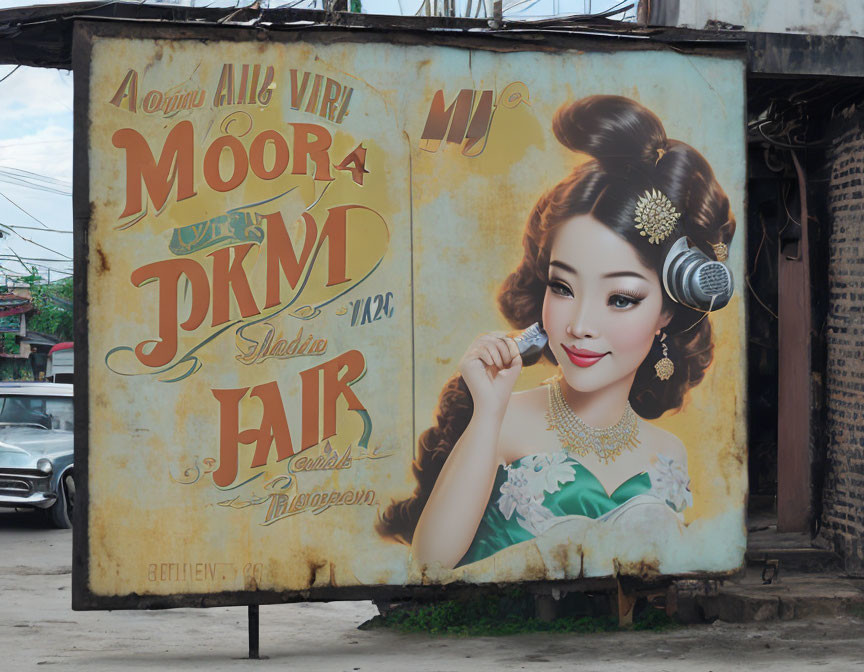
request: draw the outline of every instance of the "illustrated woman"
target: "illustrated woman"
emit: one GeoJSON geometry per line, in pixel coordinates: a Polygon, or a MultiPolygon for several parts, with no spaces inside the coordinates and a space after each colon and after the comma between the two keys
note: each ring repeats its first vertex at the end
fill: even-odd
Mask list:
{"type": "Polygon", "coordinates": [[[531,213],[524,232],[522,261],[504,282],[497,301],[504,316],[517,329],[540,322],[549,338],[542,354],[558,366],[558,375],[534,390],[512,392],[523,365],[517,341],[498,333],[477,337],[460,360],[459,375],[449,381],[441,395],[435,425],[422,434],[414,471],[418,485],[412,497],[389,506],[379,522],[379,533],[411,545],[417,563],[452,568],[480,560],[510,546],[535,538],[564,521],[605,521],[638,504],[649,503],[675,518],[691,503],[685,446],[673,435],[646,422],[682,405],[686,391],[699,383],[712,359],[711,328],[707,313],[726,304],[731,293],[731,278],[723,265],[736,226],[727,199],[705,158],[688,144],[667,138],[659,118],[635,101],[615,96],[593,96],[561,107],[553,120],[554,135],[567,148],[590,158],[541,197],[531,213]]]}

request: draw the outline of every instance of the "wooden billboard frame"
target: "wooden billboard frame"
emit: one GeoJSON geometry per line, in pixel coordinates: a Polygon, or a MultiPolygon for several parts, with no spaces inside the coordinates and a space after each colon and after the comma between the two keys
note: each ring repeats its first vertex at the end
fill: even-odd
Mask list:
{"type": "MultiPolygon", "coordinates": [[[[73,199],[74,221],[75,359],[76,378],[75,427],[76,505],[74,515],[72,579],[72,608],[76,610],[156,609],[188,607],[245,606],[310,601],[424,599],[497,588],[499,584],[461,583],[426,585],[388,585],[333,587],[317,587],[293,591],[254,590],[158,595],[100,595],[90,591],[89,498],[88,468],[90,420],[88,284],[91,263],[101,263],[89,257],[91,205],[90,195],[89,110],[91,56],[94,39],[111,38],[290,43],[303,41],[321,44],[348,42],[459,47],[504,53],[524,51],[560,53],[570,51],[611,52],[629,50],[671,51],[747,61],[746,41],[691,42],[670,44],[641,36],[601,35],[585,32],[559,33],[487,33],[409,29],[364,29],[287,25],[263,29],[226,26],[76,19],[71,50],[74,75],[74,150],[73,199]]],[[[634,588],[669,583],[675,579],[702,580],[725,579],[740,573],[741,567],[724,572],[698,572],[662,576],[656,567],[645,564],[619,576],[556,581],[525,581],[518,584],[531,592],[621,590],[622,585],[634,588]]],[[[742,67],[742,86],[746,86],[746,68],[742,67]]]]}

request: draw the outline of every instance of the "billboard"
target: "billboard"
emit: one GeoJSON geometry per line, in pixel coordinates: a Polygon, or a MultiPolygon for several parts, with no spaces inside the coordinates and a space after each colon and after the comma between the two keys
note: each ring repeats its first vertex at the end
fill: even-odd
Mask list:
{"type": "Polygon", "coordinates": [[[74,586],[76,608],[201,605],[365,596],[438,584],[565,580],[633,574],[718,575],[736,570],[743,560],[746,482],[743,266],[744,63],[737,57],[664,51],[492,51],[433,36],[383,40],[296,32],[261,40],[254,33],[226,30],[187,40],[196,31],[82,24],[76,36],[77,244],[80,332],[76,465],[80,483],[74,586]]]}

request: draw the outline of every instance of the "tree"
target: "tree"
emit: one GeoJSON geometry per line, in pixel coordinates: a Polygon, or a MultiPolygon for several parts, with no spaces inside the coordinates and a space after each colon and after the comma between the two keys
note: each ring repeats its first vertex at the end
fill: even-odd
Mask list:
{"type": "Polygon", "coordinates": [[[30,330],[53,336],[63,341],[71,340],[73,335],[73,312],[72,308],[73,286],[71,277],[58,281],[50,283],[41,282],[42,278],[33,268],[30,276],[21,279],[30,285],[31,299],[34,309],[27,319],[27,326],[30,330]]]}

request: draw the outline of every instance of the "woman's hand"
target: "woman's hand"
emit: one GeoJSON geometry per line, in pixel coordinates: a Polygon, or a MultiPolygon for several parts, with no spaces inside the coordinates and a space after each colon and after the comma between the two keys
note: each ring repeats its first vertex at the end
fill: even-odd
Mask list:
{"type": "Polygon", "coordinates": [[[418,521],[412,541],[413,556],[420,566],[454,568],[465,554],[476,534],[494,485],[498,467],[501,463],[499,441],[505,413],[514,384],[521,370],[522,363],[517,344],[502,334],[486,334],[475,340],[460,361],[459,370],[473,398],[474,411],[466,428],[455,444],[440,472],[418,521]]]}
{"type": "Polygon", "coordinates": [[[476,411],[501,414],[505,411],[514,386],[522,367],[522,360],[514,340],[499,333],[483,334],[473,342],[461,360],[459,370],[471,393],[476,411]]]}

